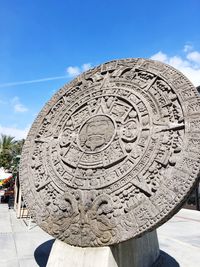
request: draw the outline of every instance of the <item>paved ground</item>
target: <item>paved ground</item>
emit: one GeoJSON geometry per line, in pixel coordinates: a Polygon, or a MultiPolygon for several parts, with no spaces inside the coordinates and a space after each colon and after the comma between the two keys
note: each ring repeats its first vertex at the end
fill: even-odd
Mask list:
{"type": "Polygon", "coordinates": [[[45,266],[45,260],[47,256],[51,242],[46,243],[44,246],[42,244],[47,241],[52,240],[52,237],[47,234],[34,224],[31,224],[30,230],[28,230],[28,226],[25,224],[29,222],[22,219],[16,219],[16,213],[11,209],[9,210],[7,204],[0,204],[0,267],[26,267],[45,266]],[[42,245],[39,249],[38,247],[41,245],[42,245]]]}
{"type": "Polygon", "coordinates": [[[200,211],[196,211],[184,209],[182,209],[170,220],[159,228],[157,232],[158,234],[160,249],[167,253],[176,259],[180,266],[181,267],[200,267],[200,211]]]}
{"type": "MultiPolygon", "coordinates": [[[[0,204],[0,267],[37,267],[35,266],[45,267],[51,247],[54,241],[52,238],[33,223],[29,230],[26,224],[29,222],[20,219],[16,219],[16,215],[13,210],[9,210],[7,204],[0,204]]],[[[160,245],[160,249],[172,256],[178,262],[180,267],[199,267],[200,265],[199,257],[200,253],[200,212],[183,209],[169,221],[158,229],[158,236],[160,245]]]]}

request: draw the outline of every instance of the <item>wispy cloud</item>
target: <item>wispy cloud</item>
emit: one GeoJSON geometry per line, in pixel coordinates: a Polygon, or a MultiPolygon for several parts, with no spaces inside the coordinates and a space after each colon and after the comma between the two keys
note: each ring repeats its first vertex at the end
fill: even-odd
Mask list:
{"type": "Polygon", "coordinates": [[[73,77],[79,75],[81,73],[80,68],[75,66],[73,67],[74,66],[70,66],[68,67],[67,67],[66,71],[69,77],[73,77]]]}
{"type": "Polygon", "coordinates": [[[20,81],[5,83],[0,84],[0,87],[9,87],[21,85],[36,83],[44,82],[49,81],[63,79],[65,79],[69,77],[66,75],[63,76],[58,76],[45,78],[37,79],[32,80],[20,81]]]}
{"type": "Polygon", "coordinates": [[[15,112],[19,112],[22,113],[28,111],[28,109],[23,105],[19,103],[20,104],[15,104],[14,108],[15,112]]]}
{"type": "Polygon", "coordinates": [[[1,125],[0,126],[0,134],[3,134],[15,137],[16,140],[25,139],[27,135],[30,128],[30,125],[29,125],[23,129],[20,129],[16,127],[5,127],[1,125]]]}
{"type": "Polygon", "coordinates": [[[183,51],[187,53],[188,52],[192,51],[193,50],[193,46],[189,44],[186,44],[183,49],[183,51]]]}
{"type": "Polygon", "coordinates": [[[58,80],[63,79],[72,78],[76,76],[85,71],[86,71],[92,67],[93,66],[89,63],[86,63],[81,66],[82,67],[76,66],[71,66],[67,67],[66,71],[66,75],[60,76],[56,76],[44,78],[37,79],[31,80],[17,81],[13,82],[3,83],[0,84],[0,88],[6,87],[10,87],[22,85],[37,83],[45,82],[54,80],[58,80]]]}
{"type": "Polygon", "coordinates": [[[71,66],[67,67],[66,71],[69,78],[70,77],[74,77],[80,74],[85,71],[86,71],[92,67],[91,63],[87,63],[83,64],[81,67],[75,66],[71,66]]]}
{"type": "Polygon", "coordinates": [[[86,63],[82,65],[82,71],[86,71],[90,69],[91,67],[92,69],[92,67],[91,63],[86,63]]]}
{"type": "Polygon", "coordinates": [[[28,111],[28,108],[23,105],[20,101],[19,97],[15,96],[17,97],[13,97],[15,98],[11,99],[11,103],[15,112],[19,113],[23,113],[28,111]]]}
{"type": "Polygon", "coordinates": [[[187,59],[195,63],[200,65],[200,52],[196,51],[193,51],[187,54],[187,59]]]}
{"type": "Polygon", "coordinates": [[[193,49],[194,48],[190,45],[185,45],[184,50],[184,55],[182,56],[179,55],[169,56],[161,51],[158,52],[151,57],[151,59],[160,61],[168,64],[174,67],[179,70],[187,77],[191,80],[195,86],[196,86],[200,85],[200,52],[193,49]]]}

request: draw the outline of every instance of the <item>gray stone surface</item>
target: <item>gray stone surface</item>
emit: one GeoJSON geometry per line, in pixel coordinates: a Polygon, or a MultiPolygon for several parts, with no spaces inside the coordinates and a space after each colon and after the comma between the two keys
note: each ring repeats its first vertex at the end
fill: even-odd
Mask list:
{"type": "Polygon", "coordinates": [[[81,248],[68,245],[58,240],[55,241],[53,246],[51,252],[47,265],[47,267],[86,267],[146,267],[152,266],[154,262],[158,259],[159,255],[159,248],[158,244],[157,235],[155,231],[146,234],[139,238],[129,240],[116,245],[98,248],[81,248]]]}
{"type": "Polygon", "coordinates": [[[53,242],[49,241],[53,238],[43,231],[34,223],[32,224],[32,228],[29,230],[23,219],[17,219],[16,214],[13,210],[9,210],[7,204],[0,204],[0,267],[28,267],[26,266],[35,267],[39,266],[41,267],[45,267],[48,257],[52,243],[53,242]],[[47,246],[44,242],[48,242],[47,246]]]}
{"type": "Polygon", "coordinates": [[[176,212],[194,184],[199,171],[200,155],[200,100],[197,90],[183,75],[173,68],[160,62],[141,59],[125,59],[106,63],[84,73],[58,91],[45,106],[38,116],[30,131],[24,147],[20,169],[20,176],[24,197],[38,224],[51,235],[69,244],[83,247],[90,246],[104,246],[118,243],[140,235],[155,228],[167,220],[176,212]]]}

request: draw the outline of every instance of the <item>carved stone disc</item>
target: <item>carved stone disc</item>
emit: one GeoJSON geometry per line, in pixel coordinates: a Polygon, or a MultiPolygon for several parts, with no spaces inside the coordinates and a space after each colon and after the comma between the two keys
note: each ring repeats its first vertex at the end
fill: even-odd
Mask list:
{"type": "Polygon", "coordinates": [[[126,59],[106,63],[84,73],[70,83],[61,88],[44,107],[33,124],[24,146],[20,168],[20,176],[24,198],[39,226],[53,236],[69,244],[77,246],[102,246],[114,244],[140,235],[147,231],[153,230],[172,216],[181,205],[193,186],[199,171],[200,159],[200,99],[194,86],[180,73],[172,67],[156,61],[141,59],[126,59]]]}

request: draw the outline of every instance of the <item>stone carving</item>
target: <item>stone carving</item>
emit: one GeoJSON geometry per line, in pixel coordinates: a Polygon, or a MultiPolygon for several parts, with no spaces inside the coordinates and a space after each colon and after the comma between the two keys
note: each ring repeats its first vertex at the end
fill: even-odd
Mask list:
{"type": "Polygon", "coordinates": [[[79,76],[70,83],[61,88],[44,107],[33,124],[24,146],[20,169],[20,177],[25,200],[37,222],[43,229],[56,238],[75,246],[103,246],[118,243],[152,230],[170,218],[184,200],[194,184],[199,171],[200,157],[200,99],[196,90],[190,82],[180,73],[171,67],[162,63],[150,60],[138,59],[126,59],[109,62],[88,71],[79,76]]]}

